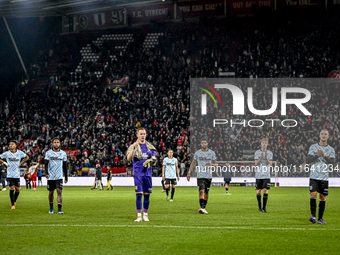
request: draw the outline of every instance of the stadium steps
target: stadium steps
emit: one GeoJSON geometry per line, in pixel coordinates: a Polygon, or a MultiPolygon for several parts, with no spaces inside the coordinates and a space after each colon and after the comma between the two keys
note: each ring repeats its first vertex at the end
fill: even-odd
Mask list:
{"type": "Polygon", "coordinates": [[[164,36],[164,33],[162,32],[160,33],[149,33],[147,34],[145,39],[142,45],[143,49],[146,50],[151,49],[149,48],[154,48],[158,45],[159,41],[159,37],[164,36]]]}
{"type": "MultiPolygon", "coordinates": [[[[83,63],[90,62],[94,63],[95,70],[94,74],[99,78],[101,78],[103,71],[103,67],[109,64],[109,61],[114,60],[118,54],[125,51],[129,43],[131,43],[134,41],[133,37],[133,33],[126,33],[124,34],[104,34],[82,47],[79,51],[81,57],[75,57],[79,62],[75,69],[71,74],[72,75],[75,73],[82,73],[83,63]],[[107,48],[110,52],[110,56],[102,56],[102,47],[105,40],[107,43],[107,48]]],[[[75,81],[70,84],[75,86],[76,82],[75,81]]]]}

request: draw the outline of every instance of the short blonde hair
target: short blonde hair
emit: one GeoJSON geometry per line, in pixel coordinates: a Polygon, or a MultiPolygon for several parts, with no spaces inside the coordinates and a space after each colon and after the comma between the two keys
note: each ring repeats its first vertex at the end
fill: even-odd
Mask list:
{"type": "Polygon", "coordinates": [[[267,144],[269,140],[267,139],[269,138],[264,138],[260,141],[263,142],[267,142],[267,144]]]}
{"type": "Polygon", "coordinates": [[[140,130],[142,130],[146,131],[146,129],[142,127],[141,127],[137,129],[136,133],[138,134],[140,130]]]}

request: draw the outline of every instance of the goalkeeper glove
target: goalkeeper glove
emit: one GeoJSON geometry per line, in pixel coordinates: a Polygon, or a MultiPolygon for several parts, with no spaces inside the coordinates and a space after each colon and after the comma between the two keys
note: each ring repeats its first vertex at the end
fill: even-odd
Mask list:
{"type": "Polygon", "coordinates": [[[153,160],[154,159],[150,158],[146,160],[143,164],[144,167],[149,168],[150,168],[153,162],[153,160]]]}

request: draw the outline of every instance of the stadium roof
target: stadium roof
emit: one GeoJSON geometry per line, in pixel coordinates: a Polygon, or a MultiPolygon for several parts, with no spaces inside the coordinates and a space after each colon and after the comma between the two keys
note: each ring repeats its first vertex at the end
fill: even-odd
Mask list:
{"type": "Polygon", "coordinates": [[[60,16],[66,16],[78,13],[93,12],[105,10],[109,10],[115,8],[120,8],[140,5],[152,3],[161,3],[161,0],[144,0],[140,1],[134,0],[0,0],[0,16],[21,18],[28,17],[60,16]]]}

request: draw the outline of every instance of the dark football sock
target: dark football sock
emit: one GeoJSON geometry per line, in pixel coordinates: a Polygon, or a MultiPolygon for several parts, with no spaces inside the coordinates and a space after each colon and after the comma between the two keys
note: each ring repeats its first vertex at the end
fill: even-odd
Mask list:
{"type": "Polygon", "coordinates": [[[208,200],[204,200],[204,207],[205,209],[208,201],[208,200]]]}
{"type": "Polygon", "coordinates": [[[171,193],[171,199],[173,199],[175,191],[175,188],[172,188],[171,193]]]}
{"type": "Polygon", "coordinates": [[[166,194],[168,198],[169,195],[169,188],[164,189],[166,190],[166,194]]]}
{"type": "Polygon", "coordinates": [[[228,188],[225,188],[226,192],[228,192],[228,188]]]}
{"type": "Polygon", "coordinates": [[[200,205],[201,208],[204,209],[204,199],[199,199],[200,205]]]}
{"type": "Polygon", "coordinates": [[[310,208],[312,216],[314,216],[315,218],[316,214],[316,198],[310,198],[310,208]]]}
{"type": "Polygon", "coordinates": [[[61,211],[62,205],[63,204],[58,203],[58,211],[61,211]]]}
{"type": "Polygon", "coordinates": [[[263,197],[263,209],[266,209],[266,206],[268,198],[268,194],[264,194],[263,197]]]}
{"type": "Polygon", "coordinates": [[[163,179],[161,182],[163,189],[164,191],[166,189],[165,186],[163,179]]]}
{"type": "Polygon", "coordinates": [[[137,213],[141,213],[142,209],[142,195],[141,193],[137,193],[136,196],[136,203],[137,213]]]}
{"type": "Polygon", "coordinates": [[[258,206],[260,210],[262,208],[261,203],[261,195],[257,195],[258,206]]]}
{"type": "Polygon", "coordinates": [[[319,204],[319,219],[318,217],[319,220],[322,219],[324,213],[325,207],[325,202],[327,201],[323,200],[325,201],[320,201],[319,204]]]}
{"type": "Polygon", "coordinates": [[[10,193],[8,194],[10,194],[11,204],[13,207],[14,203],[14,190],[10,189],[10,193]]]}
{"type": "Polygon", "coordinates": [[[19,195],[20,191],[15,191],[14,198],[14,202],[16,202],[19,195]]]}
{"type": "Polygon", "coordinates": [[[144,194],[144,202],[143,200],[144,213],[147,213],[149,208],[150,202],[150,194],[144,194]]]}
{"type": "Polygon", "coordinates": [[[53,209],[53,202],[49,202],[50,208],[51,209],[53,209]]]}

